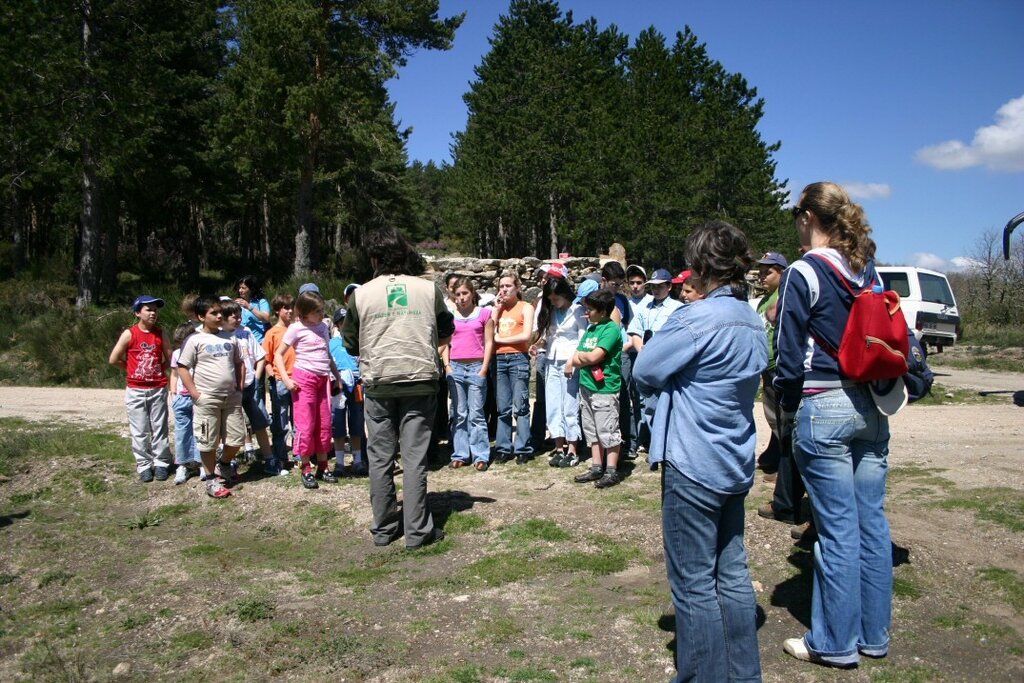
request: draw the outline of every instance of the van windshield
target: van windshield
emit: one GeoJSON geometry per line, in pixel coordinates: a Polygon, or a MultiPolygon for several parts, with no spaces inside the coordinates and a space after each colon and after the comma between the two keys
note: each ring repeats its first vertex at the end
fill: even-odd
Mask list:
{"type": "Polygon", "coordinates": [[[919,278],[922,294],[922,301],[932,302],[950,306],[955,305],[955,301],[947,280],[943,277],[920,273],[919,278]]]}

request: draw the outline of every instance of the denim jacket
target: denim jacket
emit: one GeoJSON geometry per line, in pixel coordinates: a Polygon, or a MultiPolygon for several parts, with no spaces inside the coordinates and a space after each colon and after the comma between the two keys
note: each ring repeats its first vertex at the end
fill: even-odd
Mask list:
{"type": "Polygon", "coordinates": [[[729,287],[723,286],[709,293],[705,299],[685,305],[673,313],[666,323],[637,356],[632,374],[642,393],[657,395],[657,404],[653,421],[649,459],[653,468],[665,460],[689,479],[717,493],[726,494],[744,493],[752,487],[755,464],[756,432],[752,408],[762,374],[768,363],[767,339],[761,319],[748,303],[734,298],[729,287]]]}

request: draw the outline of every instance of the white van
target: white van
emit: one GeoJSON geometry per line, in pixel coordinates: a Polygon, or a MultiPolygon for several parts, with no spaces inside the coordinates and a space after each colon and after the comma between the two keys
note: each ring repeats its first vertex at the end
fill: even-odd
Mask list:
{"type": "Polygon", "coordinates": [[[914,330],[919,341],[941,352],[945,346],[953,346],[961,334],[960,318],[955,298],[945,275],[935,271],[914,267],[878,266],[877,270],[883,281],[886,289],[891,289],[900,295],[902,308],[908,324],[914,330]]]}

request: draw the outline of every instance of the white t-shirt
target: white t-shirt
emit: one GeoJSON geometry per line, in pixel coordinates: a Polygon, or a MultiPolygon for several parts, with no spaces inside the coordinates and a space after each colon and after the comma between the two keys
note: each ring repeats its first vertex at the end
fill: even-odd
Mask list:
{"type": "Polygon", "coordinates": [[[588,326],[585,306],[573,302],[567,309],[562,310],[552,307],[549,325],[546,331],[546,357],[549,362],[561,362],[568,361],[577,349],[580,341],[588,326]]]}

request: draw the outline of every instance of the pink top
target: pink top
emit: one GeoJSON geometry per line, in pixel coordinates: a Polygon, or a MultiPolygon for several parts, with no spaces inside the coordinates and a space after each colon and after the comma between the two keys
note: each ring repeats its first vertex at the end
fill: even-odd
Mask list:
{"type": "Polygon", "coordinates": [[[326,323],[322,322],[312,327],[306,325],[299,320],[289,325],[281,340],[295,350],[295,367],[317,375],[326,376],[331,375],[329,348],[329,331],[326,323]]]}
{"type": "Polygon", "coordinates": [[[450,359],[454,361],[465,360],[479,360],[484,357],[485,345],[485,327],[491,316],[491,308],[476,307],[466,318],[462,317],[455,309],[454,316],[455,331],[451,338],[451,344],[450,359]]]}
{"type": "MultiPolygon", "coordinates": [[[[172,373],[178,366],[178,360],[181,353],[181,349],[177,349],[173,351],[170,362],[170,366],[172,369],[172,373]]],[[[182,396],[190,396],[190,395],[184,383],[179,380],[177,382],[177,395],[182,396]]]]}

